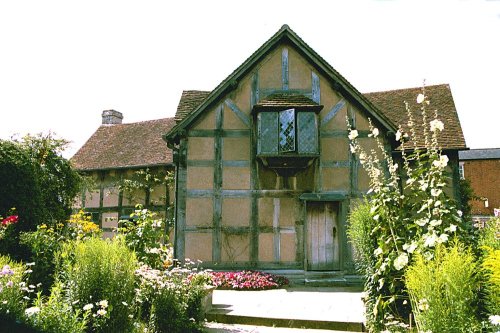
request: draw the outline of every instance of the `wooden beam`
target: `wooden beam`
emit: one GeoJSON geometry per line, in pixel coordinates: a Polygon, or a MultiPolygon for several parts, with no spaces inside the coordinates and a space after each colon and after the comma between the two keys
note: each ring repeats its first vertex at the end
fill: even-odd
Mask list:
{"type": "MultiPolygon", "coordinates": [[[[230,99],[228,97],[225,101],[225,103],[241,121],[248,127],[250,127],[250,120],[248,116],[238,108],[238,106],[230,99]]],[[[223,127],[219,128],[222,129],[222,128],[223,127]]]]}
{"type": "Polygon", "coordinates": [[[259,83],[259,74],[257,70],[253,75],[252,77],[251,94],[250,108],[252,109],[254,105],[258,103],[260,99],[259,94],[260,96],[259,88],[260,90],[259,83]]]}
{"type": "MultiPolygon", "coordinates": [[[[182,262],[185,258],[185,238],[186,216],[186,209],[187,167],[180,162],[177,167],[177,181],[176,210],[175,233],[174,239],[175,243],[175,257],[182,262]]],[[[187,140],[183,137],[179,144],[179,154],[186,156],[187,152],[187,140]]]]}
{"type": "Polygon", "coordinates": [[[285,46],[282,51],[282,89],[284,90],[288,90],[289,88],[289,73],[288,50],[285,46]]]}
{"type": "Polygon", "coordinates": [[[320,104],[321,93],[320,90],[320,81],[319,77],[316,73],[312,71],[311,73],[312,77],[312,100],[317,103],[320,104]]]}
{"type": "Polygon", "coordinates": [[[344,99],[341,99],[336,105],[332,107],[332,108],[327,114],[321,121],[321,127],[325,127],[328,122],[335,117],[336,114],[344,107],[346,103],[344,99]]]}
{"type": "Polygon", "coordinates": [[[278,198],[274,198],[273,201],[273,251],[274,261],[279,262],[280,260],[280,234],[279,230],[280,208],[280,199],[278,198]]]}
{"type": "Polygon", "coordinates": [[[188,132],[188,136],[191,137],[214,137],[217,135],[224,137],[233,137],[235,138],[248,137],[250,133],[250,130],[246,129],[242,129],[238,130],[234,129],[236,130],[218,130],[220,131],[212,130],[191,130],[188,132]]]}
{"type": "MultiPolygon", "coordinates": [[[[223,179],[222,174],[223,170],[222,165],[223,140],[221,135],[216,135],[214,141],[214,150],[215,160],[214,169],[213,200],[213,225],[212,250],[212,260],[216,262],[221,262],[221,246],[222,238],[221,232],[222,210],[222,200],[221,196],[222,182],[223,179]]],[[[222,103],[216,110],[215,118],[216,128],[215,134],[221,133],[223,126],[224,106],[222,103]]]]}

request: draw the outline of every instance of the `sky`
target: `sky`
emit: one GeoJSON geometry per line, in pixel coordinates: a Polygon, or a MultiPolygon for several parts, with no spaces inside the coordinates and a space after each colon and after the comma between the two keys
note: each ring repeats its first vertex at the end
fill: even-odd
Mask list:
{"type": "Polygon", "coordinates": [[[0,139],[52,131],[72,143],[64,155],[69,158],[79,149],[101,124],[101,111],[113,108],[123,113],[125,122],[134,122],[174,116],[182,90],[212,90],[286,23],[310,46],[362,93],[420,86],[447,83],[451,88],[468,148],[500,148],[500,0],[425,1],[369,0],[326,1],[308,0],[197,1],[121,0],[0,0],[0,139]]]}

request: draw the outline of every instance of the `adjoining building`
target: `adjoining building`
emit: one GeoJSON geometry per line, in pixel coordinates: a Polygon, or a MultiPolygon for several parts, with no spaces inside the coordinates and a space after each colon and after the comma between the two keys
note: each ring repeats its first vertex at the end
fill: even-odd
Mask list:
{"type": "Polygon", "coordinates": [[[459,152],[459,164],[461,177],[469,180],[472,188],[477,199],[471,202],[473,219],[481,223],[489,219],[496,214],[500,216],[500,148],[489,148],[487,149],[472,149],[459,152]]]}

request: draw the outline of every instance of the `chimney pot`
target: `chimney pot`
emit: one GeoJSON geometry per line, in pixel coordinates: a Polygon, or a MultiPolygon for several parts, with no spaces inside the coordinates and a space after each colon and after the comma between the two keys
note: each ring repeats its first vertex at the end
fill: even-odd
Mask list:
{"type": "Polygon", "coordinates": [[[123,116],[121,112],[114,110],[104,110],[102,113],[102,124],[105,125],[122,124],[122,122],[123,116]]]}

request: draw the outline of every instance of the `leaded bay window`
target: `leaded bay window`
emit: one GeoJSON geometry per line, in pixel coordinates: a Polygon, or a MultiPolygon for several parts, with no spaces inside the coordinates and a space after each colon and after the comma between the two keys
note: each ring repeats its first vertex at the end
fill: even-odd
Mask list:
{"type": "Polygon", "coordinates": [[[280,111],[274,111],[260,112],[257,116],[258,131],[257,135],[258,147],[257,155],[262,156],[267,155],[271,156],[290,155],[296,154],[297,155],[318,154],[318,123],[316,113],[308,111],[298,111],[292,108],[280,111]]]}

